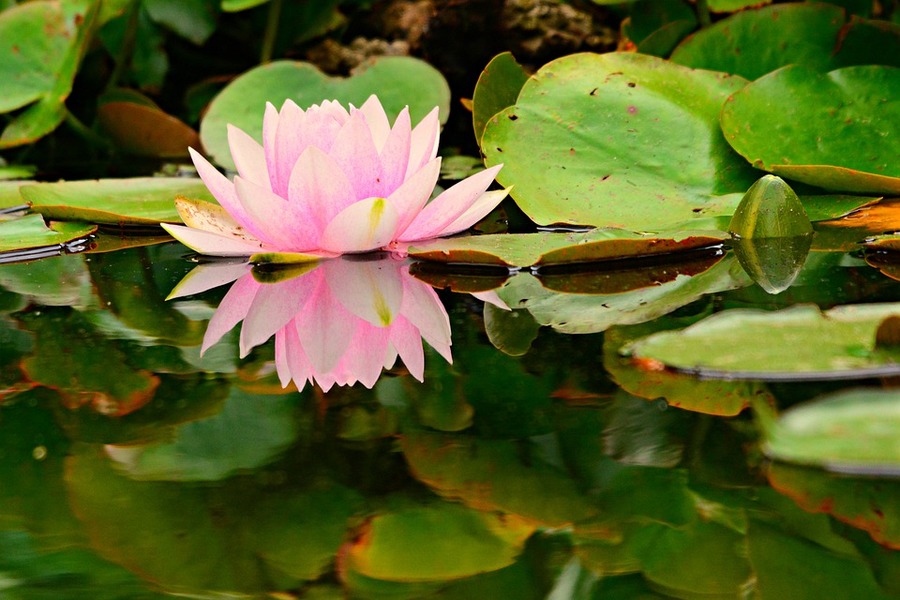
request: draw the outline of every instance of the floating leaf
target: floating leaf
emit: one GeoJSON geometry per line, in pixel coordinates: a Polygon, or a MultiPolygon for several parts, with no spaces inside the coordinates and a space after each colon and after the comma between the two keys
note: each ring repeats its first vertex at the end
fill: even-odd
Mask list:
{"type": "Polygon", "coordinates": [[[658,231],[695,218],[731,214],[734,201],[727,195],[746,190],[754,178],[745,162],[729,150],[716,120],[724,99],[745,85],[745,80],[718,73],[691,70],[648,55],[628,53],[574,54],[549,63],[526,82],[515,104],[490,119],[481,142],[487,165],[505,164],[497,178],[504,186],[514,185],[511,196],[530,218],[542,225],[562,222],[624,228],[639,231],[658,231]]]}
{"type": "Polygon", "coordinates": [[[803,380],[857,378],[900,373],[900,364],[889,354],[875,349],[875,333],[882,320],[900,312],[900,303],[880,304],[846,305],[822,313],[816,306],[800,305],[776,312],[753,309],[734,309],[721,312],[683,330],[653,334],[626,347],[626,352],[640,359],[651,359],[681,371],[709,378],[770,380],[803,380]]]}
{"type": "Polygon", "coordinates": [[[691,32],[697,28],[696,14],[692,7],[682,0],[641,0],[630,5],[630,17],[622,22],[622,34],[636,46],[639,52],[662,57],[668,56],[676,45],[691,32]]]}
{"type": "Polygon", "coordinates": [[[377,94],[391,121],[405,106],[409,106],[412,122],[416,123],[435,107],[440,107],[440,122],[445,122],[449,112],[450,94],[448,84],[439,72],[423,61],[409,57],[382,57],[359,67],[346,79],[329,77],[310,64],[301,62],[277,61],[257,67],[243,74],[228,85],[213,101],[203,119],[200,132],[203,145],[216,163],[228,168],[234,168],[227,140],[226,124],[237,126],[259,141],[262,137],[262,123],[266,102],[270,102],[280,108],[284,100],[291,99],[304,108],[330,99],[361,106],[371,94],[377,94]]]}
{"type": "Polygon", "coordinates": [[[728,237],[716,231],[699,231],[667,232],[666,236],[647,234],[640,234],[618,229],[597,229],[584,233],[498,234],[439,239],[414,245],[409,250],[410,255],[416,258],[449,263],[468,263],[524,267],[587,263],[659,256],[698,249],[720,244],[728,237]]]}
{"type": "Polygon", "coordinates": [[[188,156],[188,147],[199,147],[199,135],[183,122],[159,109],[131,102],[118,101],[101,104],[98,108],[97,116],[99,123],[116,146],[125,152],[133,155],[166,158],[180,158],[188,156]]]}
{"type": "Polygon", "coordinates": [[[373,517],[358,540],[350,544],[342,553],[343,561],[342,569],[348,569],[368,577],[391,581],[420,582],[454,579],[497,570],[511,564],[522,549],[526,538],[533,532],[534,528],[515,516],[480,512],[457,505],[446,503],[429,506],[408,508],[373,517]]]}
{"type": "Polygon", "coordinates": [[[864,64],[883,64],[900,66],[900,26],[853,17],[848,20],[843,9],[835,5],[808,2],[781,4],[737,13],[699,31],[682,42],[671,54],[672,61],[689,67],[727,72],[753,80],[789,64],[804,65],[818,71],[826,71],[840,67],[864,64]]]}
{"type": "Polygon", "coordinates": [[[732,95],[722,108],[721,123],[728,142],[742,155],[755,166],[795,180],[830,189],[850,192],[900,194],[900,104],[891,100],[900,94],[900,68],[873,66],[846,67],[824,75],[807,66],[793,65],[779,70],[758,80],[732,95]]]}
{"type": "Polygon", "coordinates": [[[90,180],[26,185],[20,188],[21,194],[35,212],[39,212],[47,218],[84,221],[113,225],[157,225],[161,222],[182,223],[175,208],[175,199],[178,195],[215,202],[214,198],[200,179],[148,177],[144,178],[90,180]]]}
{"type": "Polygon", "coordinates": [[[488,64],[479,76],[473,95],[473,126],[476,140],[480,141],[487,123],[491,117],[507,107],[514,105],[521,89],[529,77],[524,69],[508,51],[494,57],[488,64]]]}
{"type": "Polygon", "coordinates": [[[85,239],[96,230],[98,226],[81,223],[70,223],[52,222],[48,228],[41,215],[30,215],[7,221],[0,221],[0,252],[8,252],[27,249],[48,247],[57,249],[61,249],[64,245],[72,241],[85,239]]]}
{"type": "Polygon", "coordinates": [[[814,513],[825,512],[848,524],[868,532],[876,542],[896,550],[900,548],[900,482],[883,478],[838,476],[821,470],[774,462],[769,465],[766,474],[771,486],[797,503],[803,510],[814,513]]]}
{"type": "Polygon", "coordinates": [[[784,412],[772,426],[766,428],[765,453],[778,460],[822,467],[831,471],[870,475],[900,475],[900,394],[895,390],[860,389],[839,392],[821,399],[795,406],[784,412]]]}

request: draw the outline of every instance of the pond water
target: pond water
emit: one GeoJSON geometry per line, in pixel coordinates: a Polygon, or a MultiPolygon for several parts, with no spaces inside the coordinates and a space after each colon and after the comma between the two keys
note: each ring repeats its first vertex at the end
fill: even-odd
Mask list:
{"type": "MultiPolygon", "coordinates": [[[[900,299],[900,284],[852,253],[814,250],[790,288],[774,296],[752,282],[731,250],[715,249],[684,260],[562,272],[517,272],[495,293],[507,274],[495,270],[461,273],[389,259],[338,262],[315,269],[255,271],[241,264],[205,264],[166,298],[197,265],[177,243],[123,248],[110,236],[95,251],[0,266],[0,597],[13,599],[194,597],[538,599],[622,598],[900,598],[900,486],[896,480],[769,460],[762,442],[766,407],[785,408],[849,388],[882,389],[897,385],[890,377],[827,381],[756,381],[696,378],[620,352],[628,342],[735,309],[887,302],[900,299]],[[212,315],[215,341],[201,357],[200,345],[212,315]]],[[[752,333],[736,327],[733,338],[766,339],[765,326],[752,333]]],[[[813,336],[794,342],[797,352],[826,342],[813,336]]]]}

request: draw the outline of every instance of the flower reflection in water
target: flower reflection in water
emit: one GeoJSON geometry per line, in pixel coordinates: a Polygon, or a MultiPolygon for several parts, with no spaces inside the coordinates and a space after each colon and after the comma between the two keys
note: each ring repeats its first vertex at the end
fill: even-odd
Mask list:
{"type": "MultiPolygon", "coordinates": [[[[421,382],[424,377],[424,356],[423,339],[448,361],[452,362],[450,325],[447,313],[434,289],[410,275],[408,262],[391,256],[338,258],[282,269],[260,270],[248,264],[204,264],[196,268],[176,287],[170,298],[194,294],[228,283],[233,283],[209,323],[202,346],[204,352],[241,321],[240,354],[242,358],[254,347],[275,336],[275,366],[283,387],[294,381],[298,389],[315,381],[325,392],[335,385],[350,385],[359,382],[371,389],[384,368],[391,368],[399,357],[413,376],[421,382]]],[[[504,308],[505,304],[492,292],[476,296],[504,308]]]]}

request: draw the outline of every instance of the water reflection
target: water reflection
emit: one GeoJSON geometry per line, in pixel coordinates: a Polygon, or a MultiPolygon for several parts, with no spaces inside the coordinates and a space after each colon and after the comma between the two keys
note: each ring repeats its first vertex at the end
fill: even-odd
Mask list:
{"type": "MultiPolygon", "coordinates": [[[[410,275],[408,262],[385,255],[372,258],[343,257],[305,265],[265,270],[248,264],[202,264],[190,273],[176,288],[170,298],[192,294],[233,282],[211,320],[203,340],[202,352],[206,351],[241,321],[240,354],[243,359],[254,348],[275,336],[275,367],[283,387],[292,382],[301,390],[307,383],[316,383],[326,392],[336,385],[351,385],[358,382],[371,389],[383,370],[393,367],[399,356],[412,376],[422,382],[424,375],[424,340],[448,361],[452,363],[450,321],[434,288],[410,275]]],[[[499,299],[488,293],[478,296],[505,307],[499,299]]]]}

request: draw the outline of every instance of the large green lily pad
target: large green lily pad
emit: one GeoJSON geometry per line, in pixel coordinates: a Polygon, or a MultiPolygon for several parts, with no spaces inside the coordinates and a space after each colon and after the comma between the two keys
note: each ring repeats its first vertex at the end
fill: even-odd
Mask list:
{"type": "Polygon", "coordinates": [[[445,122],[449,113],[450,91],[447,82],[438,71],[423,61],[409,57],[384,57],[365,64],[353,71],[349,78],[336,78],[327,76],[309,63],[289,61],[276,61],[248,71],[229,84],[211,103],[201,124],[200,135],[204,147],[215,162],[227,168],[234,168],[227,140],[226,123],[236,126],[261,141],[262,123],[266,102],[270,102],[279,108],[286,99],[293,99],[302,109],[329,99],[360,106],[372,94],[377,94],[391,120],[405,107],[409,106],[412,123],[416,123],[435,107],[439,107],[441,122],[445,122]]]}
{"type": "Polygon", "coordinates": [[[840,392],[824,398],[793,407],[784,413],[766,432],[765,453],[774,458],[790,462],[820,466],[833,471],[863,474],[900,474],[900,393],[894,390],[859,389],[840,392]]]}
{"type": "Polygon", "coordinates": [[[83,223],[70,223],[54,222],[48,227],[40,215],[30,215],[7,221],[0,221],[0,252],[7,252],[34,248],[51,247],[61,248],[66,243],[85,238],[97,230],[97,226],[83,223]]]}
{"type": "Polygon", "coordinates": [[[144,178],[91,180],[33,184],[22,186],[19,191],[32,209],[48,218],[64,220],[77,220],[110,225],[157,225],[161,222],[182,223],[173,203],[177,195],[216,202],[200,179],[180,178],[146,177],[144,178]]]}
{"type": "Polygon", "coordinates": [[[745,85],[743,78],[685,68],[652,56],[631,53],[585,54],[570,55],[547,64],[525,83],[515,105],[491,117],[481,142],[487,165],[505,164],[496,179],[504,185],[514,185],[511,196],[529,217],[540,224],[572,223],[658,232],[694,218],[731,214],[735,201],[726,195],[745,192],[755,178],[749,166],[728,148],[716,121],[724,99],[745,85]]]}
{"type": "Polygon", "coordinates": [[[728,237],[723,233],[712,231],[677,232],[664,236],[635,233],[619,229],[596,229],[585,233],[496,234],[443,239],[417,244],[409,249],[410,255],[420,259],[451,263],[474,263],[507,266],[526,267],[538,265],[559,265],[595,262],[664,255],[721,244],[728,237]]]}
{"type": "Polygon", "coordinates": [[[884,64],[900,66],[900,26],[882,21],[872,21],[855,17],[848,20],[845,11],[839,6],[811,2],[781,4],[740,12],[699,31],[682,42],[671,55],[671,61],[690,67],[727,72],[753,80],[789,64],[800,64],[821,71],[859,64],[884,64]]]}
{"type": "Polygon", "coordinates": [[[522,87],[528,78],[528,74],[509,52],[504,52],[493,58],[484,69],[479,77],[472,97],[473,109],[473,127],[476,139],[480,140],[489,119],[502,110],[515,104],[518,95],[522,87]]]}
{"type": "Polygon", "coordinates": [[[860,66],[843,68],[824,74],[806,66],[794,65],[779,70],[758,80],[732,95],[722,108],[721,125],[728,142],[753,165],[791,179],[838,191],[884,194],[900,194],[900,103],[895,101],[900,94],[900,68],[879,66],[860,66]]]}
{"type": "Polygon", "coordinates": [[[626,346],[625,352],[640,359],[651,359],[666,366],[711,378],[775,380],[837,379],[876,376],[881,373],[900,373],[900,364],[890,352],[875,350],[876,331],[883,320],[893,315],[900,315],[900,303],[876,304],[846,305],[824,312],[814,306],[800,305],[776,312],[753,309],[733,309],[716,314],[685,329],[654,334],[626,346]]]}

